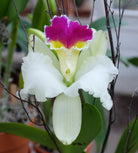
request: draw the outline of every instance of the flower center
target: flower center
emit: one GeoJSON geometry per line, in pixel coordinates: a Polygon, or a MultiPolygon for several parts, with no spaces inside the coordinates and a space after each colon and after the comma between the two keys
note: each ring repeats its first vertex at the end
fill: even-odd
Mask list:
{"type": "Polygon", "coordinates": [[[76,71],[76,67],[78,59],[78,58],[80,51],[76,49],[73,48],[69,50],[70,49],[62,48],[60,49],[56,49],[57,54],[59,59],[60,64],[60,68],[61,72],[64,77],[65,81],[68,87],[69,86],[72,84],[72,83],[74,79],[74,76],[76,71]]]}

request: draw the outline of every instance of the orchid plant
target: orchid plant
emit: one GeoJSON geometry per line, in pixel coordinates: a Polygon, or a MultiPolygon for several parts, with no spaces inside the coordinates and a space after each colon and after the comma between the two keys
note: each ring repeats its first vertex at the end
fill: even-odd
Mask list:
{"type": "MultiPolygon", "coordinates": [[[[31,140],[41,144],[51,149],[56,150],[60,153],[84,153],[87,146],[93,139],[97,138],[102,139],[100,133],[102,128],[102,114],[99,108],[103,109],[110,110],[110,114],[109,118],[111,120],[113,103],[114,86],[118,73],[118,67],[116,66],[116,62],[119,58],[115,61],[114,50],[112,50],[112,60],[106,55],[107,47],[107,37],[105,31],[93,29],[86,25],[82,25],[77,21],[72,21],[65,15],[58,16],[54,16],[51,20],[51,26],[46,25],[43,32],[34,28],[30,28],[28,31],[29,38],[28,43],[28,54],[23,58],[23,62],[21,67],[24,84],[24,88],[17,92],[17,97],[11,94],[21,101],[24,109],[24,103],[27,103],[35,109],[39,115],[41,121],[37,125],[43,126],[46,131],[33,127],[17,123],[0,123],[0,131],[25,137],[31,140]],[[43,117],[47,110],[45,109],[41,109],[39,105],[46,103],[49,101],[52,103],[52,128],[48,124],[46,118],[43,117]],[[30,95],[34,98],[30,103],[29,99],[30,95]],[[100,104],[100,108],[96,107],[97,103],[100,104]],[[88,98],[92,101],[89,105],[88,98]]],[[[126,148],[130,150],[130,153],[134,153],[134,151],[137,147],[137,138],[136,134],[138,125],[135,120],[130,123],[130,128],[133,128],[134,132],[130,137],[129,142],[125,141],[127,136],[127,131],[125,131],[116,150],[116,153],[120,153],[126,148]],[[122,147],[124,143],[127,146],[122,147]]],[[[97,148],[103,153],[104,153],[110,129],[110,120],[106,135],[103,141],[99,143],[104,146],[97,148]]],[[[107,26],[110,27],[108,24],[109,17],[107,13],[107,26]]],[[[111,40],[110,30],[109,33],[109,39],[111,40]]],[[[3,88],[8,92],[8,91],[3,84],[3,88]]]]}
{"type": "Polygon", "coordinates": [[[24,87],[21,91],[21,98],[24,99],[26,98],[28,94],[35,95],[37,101],[41,102],[45,102],[47,98],[55,98],[53,109],[53,115],[52,119],[53,123],[53,127],[55,134],[60,141],[64,144],[68,145],[72,143],[77,137],[80,132],[81,128],[82,120],[82,104],[81,99],[79,94],[79,90],[81,89],[97,98],[98,96],[101,101],[103,106],[108,110],[110,110],[112,106],[112,101],[107,89],[109,84],[114,78],[118,74],[118,70],[113,64],[111,60],[106,56],[107,44],[107,40],[106,35],[104,31],[97,31],[93,29],[88,29],[88,25],[84,26],[80,25],[77,21],[73,22],[67,16],[63,15],[59,17],[54,15],[51,26],[45,26],[43,33],[35,29],[30,29],[29,32],[30,36],[29,45],[29,52],[27,56],[23,58],[22,71],[24,83],[24,87]]]}

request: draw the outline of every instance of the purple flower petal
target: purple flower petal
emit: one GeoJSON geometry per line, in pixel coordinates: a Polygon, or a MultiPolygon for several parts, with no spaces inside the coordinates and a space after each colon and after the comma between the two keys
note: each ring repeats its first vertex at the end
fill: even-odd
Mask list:
{"type": "Polygon", "coordinates": [[[58,17],[57,16],[52,19],[52,25],[50,26],[46,26],[45,29],[45,33],[47,40],[48,44],[49,43],[52,41],[58,41],[63,44],[64,47],[69,49],[69,48],[73,47],[76,43],[81,42],[85,42],[92,39],[93,35],[93,33],[92,29],[88,29],[88,27],[87,25],[83,26],[79,25],[79,23],[78,22],[74,22],[70,21],[64,14],[64,16],[58,17]]]}

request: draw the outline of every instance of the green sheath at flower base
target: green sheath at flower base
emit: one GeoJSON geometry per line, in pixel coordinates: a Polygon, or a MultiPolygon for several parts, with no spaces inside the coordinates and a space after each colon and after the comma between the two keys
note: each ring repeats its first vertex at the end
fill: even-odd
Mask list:
{"type": "Polygon", "coordinates": [[[110,96],[108,92],[108,85],[114,78],[118,74],[118,70],[113,64],[111,60],[105,55],[107,48],[107,40],[105,32],[101,31],[93,31],[92,29],[88,29],[88,26],[82,26],[77,22],[72,22],[65,16],[58,17],[56,15],[52,20],[52,26],[45,26],[45,33],[39,32],[35,33],[32,29],[29,37],[30,41],[29,48],[29,52],[27,56],[23,58],[22,71],[24,83],[24,87],[21,91],[21,97],[26,98],[28,94],[35,95],[37,100],[44,103],[47,98],[56,98],[54,103],[53,114],[53,127],[55,134],[59,140],[63,143],[67,145],[72,143],[77,137],[80,131],[81,127],[81,104],[78,91],[81,89],[87,92],[97,98],[99,98],[103,106],[108,110],[110,110],[112,106],[112,101],[110,96]],[[56,54],[53,53],[53,49],[55,50],[56,54]],[[43,39],[45,34],[45,42],[43,39]],[[33,40],[35,34],[35,40],[33,40]],[[50,44],[50,47],[46,46],[50,44]]]}

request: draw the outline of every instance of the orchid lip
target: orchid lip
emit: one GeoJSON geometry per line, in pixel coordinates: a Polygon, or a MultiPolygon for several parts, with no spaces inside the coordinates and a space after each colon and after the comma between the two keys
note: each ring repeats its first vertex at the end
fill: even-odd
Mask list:
{"type": "MultiPolygon", "coordinates": [[[[93,37],[93,33],[92,29],[88,29],[88,27],[86,24],[85,26],[79,25],[78,20],[76,23],[76,21],[74,22],[68,19],[68,17],[64,15],[60,16],[62,17],[58,17],[56,16],[51,20],[52,24],[51,26],[45,26],[44,30],[45,36],[46,34],[46,39],[47,43],[51,44],[52,41],[56,42],[57,41],[61,43],[61,46],[66,47],[64,48],[71,49],[76,44],[81,42],[82,43],[87,42],[87,41],[92,39],[93,37]]],[[[84,45],[82,48],[85,47],[84,45]]],[[[76,47],[78,48],[77,45],[76,47]]]]}

